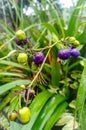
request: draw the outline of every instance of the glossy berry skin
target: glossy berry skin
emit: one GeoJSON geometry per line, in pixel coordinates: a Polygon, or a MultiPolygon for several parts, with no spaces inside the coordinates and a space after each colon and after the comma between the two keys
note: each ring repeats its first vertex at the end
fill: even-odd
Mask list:
{"type": "Polygon", "coordinates": [[[21,123],[27,123],[30,119],[30,109],[28,107],[24,107],[20,109],[18,113],[18,119],[19,119],[21,123]]]}
{"type": "Polygon", "coordinates": [[[43,62],[44,58],[44,54],[41,52],[36,52],[38,53],[34,54],[33,59],[34,63],[37,64],[41,64],[43,62]]]}
{"type": "Polygon", "coordinates": [[[72,56],[76,57],[80,55],[80,51],[77,49],[75,48],[71,50],[71,56],[72,56]]]}
{"type": "Polygon", "coordinates": [[[58,56],[59,58],[64,60],[70,58],[71,54],[71,49],[69,48],[65,48],[67,49],[62,49],[58,51],[58,56]]]}

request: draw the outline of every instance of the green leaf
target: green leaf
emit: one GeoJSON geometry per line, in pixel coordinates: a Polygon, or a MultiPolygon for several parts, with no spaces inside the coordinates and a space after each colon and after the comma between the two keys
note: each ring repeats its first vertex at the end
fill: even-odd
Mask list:
{"type": "Polygon", "coordinates": [[[52,87],[58,87],[60,78],[60,65],[61,64],[57,63],[56,59],[52,58],[52,62],[51,69],[52,67],[51,72],[51,77],[52,87]]]}
{"type": "Polygon", "coordinates": [[[82,115],[82,114],[84,106],[84,104],[86,96],[86,64],[85,64],[83,72],[81,79],[80,84],[77,95],[76,104],[77,110],[79,115],[79,119],[80,125],[83,120],[82,115]]]}
{"type": "Polygon", "coordinates": [[[11,101],[10,104],[9,110],[11,111],[16,110],[16,111],[20,109],[18,108],[21,108],[19,100],[19,96],[17,95],[18,96],[14,96],[11,101]]]}
{"type": "Polygon", "coordinates": [[[68,103],[67,102],[63,102],[61,105],[57,106],[57,107],[52,115],[49,119],[45,126],[44,130],[51,130],[51,129],[56,122],[60,117],[65,110],[68,105],[68,103]]]}
{"type": "Polygon", "coordinates": [[[13,94],[12,92],[8,92],[10,93],[5,97],[4,98],[1,102],[0,105],[0,110],[2,110],[11,100],[11,98],[13,94]]]}
{"type": "Polygon", "coordinates": [[[10,124],[10,130],[21,130],[21,129],[23,126],[15,122],[11,121],[10,124]]]}
{"type": "Polygon", "coordinates": [[[86,26],[85,26],[83,31],[84,32],[80,34],[77,39],[82,43],[86,43],[86,26]]]}
{"type": "Polygon", "coordinates": [[[36,130],[37,129],[42,130],[44,127],[46,123],[49,119],[50,117],[53,113],[57,106],[65,100],[66,99],[62,96],[58,94],[57,95],[55,94],[45,105],[39,115],[33,126],[31,130],[36,130]]]}
{"type": "Polygon", "coordinates": [[[46,11],[42,10],[40,10],[39,15],[42,22],[47,22],[48,21],[48,17],[47,16],[46,11]]]}
{"type": "Polygon", "coordinates": [[[5,24],[3,24],[3,21],[0,21],[0,24],[1,26],[6,32],[8,34],[12,37],[14,36],[13,33],[14,33],[12,29],[11,30],[11,27],[9,31],[9,26],[8,26],[5,24]]]}
{"type": "Polygon", "coordinates": [[[78,18],[77,17],[79,13],[81,10],[81,8],[78,8],[79,6],[84,5],[84,1],[86,0],[78,0],[77,4],[73,12],[68,25],[67,36],[72,36],[77,32],[78,28],[78,18]]]}
{"type": "Polygon", "coordinates": [[[5,76],[9,76],[20,77],[24,78],[25,76],[25,75],[21,73],[22,74],[10,72],[0,72],[0,77],[5,76]]]}
{"type": "Polygon", "coordinates": [[[38,116],[44,105],[47,101],[53,94],[46,90],[47,91],[44,91],[37,95],[33,101],[30,106],[31,112],[31,117],[30,122],[23,127],[22,130],[29,130],[27,129],[31,130],[34,123],[38,118],[38,116]]]}
{"type": "Polygon", "coordinates": [[[86,130],[86,103],[83,108],[82,117],[81,124],[81,128],[82,130],[86,130]]]}
{"type": "MultiPolygon", "coordinates": [[[[49,5],[50,13],[51,21],[53,19],[57,21],[59,28],[60,31],[61,29],[61,33],[62,37],[65,37],[64,31],[64,27],[61,19],[61,14],[59,13],[60,11],[58,7],[57,6],[59,5],[54,4],[53,0],[47,0],[47,1],[49,5]]],[[[57,36],[58,36],[58,35],[57,34],[57,36]]]]}
{"type": "Polygon", "coordinates": [[[58,37],[58,33],[54,26],[52,26],[52,24],[47,23],[43,23],[44,26],[52,33],[56,34],[58,37]]]}
{"type": "Polygon", "coordinates": [[[14,54],[17,50],[13,50],[11,51],[5,56],[1,58],[0,59],[1,60],[5,59],[9,57],[14,54]]]}
{"type": "Polygon", "coordinates": [[[25,66],[14,62],[4,60],[0,60],[0,64],[7,65],[11,65],[11,66],[19,68],[24,69],[28,71],[30,71],[30,70],[29,66],[25,66]]]}
{"type": "Polygon", "coordinates": [[[28,80],[16,80],[18,81],[13,81],[9,83],[5,84],[1,86],[0,87],[0,94],[2,94],[7,91],[15,87],[17,86],[15,85],[19,85],[26,84],[24,85],[29,84],[30,81],[28,80]]]}

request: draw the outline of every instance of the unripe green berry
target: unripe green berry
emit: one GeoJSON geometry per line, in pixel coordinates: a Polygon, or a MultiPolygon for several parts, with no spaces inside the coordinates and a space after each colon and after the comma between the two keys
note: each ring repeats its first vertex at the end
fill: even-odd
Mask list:
{"type": "Polygon", "coordinates": [[[17,58],[18,63],[26,63],[28,59],[28,57],[26,53],[19,53],[18,57],[17,58]]]}
{"type": "Polygon", "coordinates": [[[16,112],[12,112],[8,114],[8,116],[9,120],[14,121],[15,121],[17,116],[16,112]]]}
{"type": "Polygon", "coordinates": [[[25,89],[25,85],[20,85],[21,90],[22,89],[25,89]]]}
{"type": "Polygon", "coordinates": [[[18,113],[18,117],[22,123],[27,123],[30,119],[30,109],[28,107],[24,107],[20,109],[18,113]]]}
{"type": "Polygon", "coordinates": [[[76,39],[75,37],[71,37],[67,40],[71,43],[74,43],[76,39]]]}
{"type": "Polygon", "coordinates": [[[26,36],[24,31],[20,30],[18,30],[15,35],[17,36],[15,37],[19,40],[24,40],[26,36]]]}
{"type": "Polygon", "coordinates": [[[77,40],[75,40],[74,44],[75,46],[79,46],[80,44],[81,43],[77,40]]]}

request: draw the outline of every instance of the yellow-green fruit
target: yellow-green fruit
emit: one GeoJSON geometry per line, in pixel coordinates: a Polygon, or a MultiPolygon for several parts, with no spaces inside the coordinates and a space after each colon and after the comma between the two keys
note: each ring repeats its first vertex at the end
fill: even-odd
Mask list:
{"type": "Polygon", "coordinates": [[[68,41],[71,43],[74,43],[76,39],[75,37],[70,37],[68,41]]]}
{"type": "Polygon", "coordinates": [[[76,46],[80,45],[80,42],[77,40],[75,40],[74,45],[76,46]]]}
{"type": "Polygon", "coordinates": [[[27,107],[23,107],[23,108],[19,110],[19,112],[18,116],[21,122],[23,123],[27,123],[30,119],[30,109],[27,107]]]}
{"type": "Polygon", "coordinates": [[[22,89],[25,89],[25,85],[20,85],[21,90],[22,89]]]}
{"type": "Polygon", "coordinates": [[[18,63],[26,63],[28,59],[28,57],[26,53],[19,53],[18,57],[17,58],[18,63]]]}
{"type": "Polygon", "coordinates": [[[20,30],[18,30],[15,35],[17,36],[15,37],[19,40],[24,40],[26,36],[24,31],[20,30]]]}
{"type": "Polygon", "coordinates": [[[17,114],[14,112],[12,112],[8,114],[8,116],[9,120],[14,121],[16,120],[17,114]]]}

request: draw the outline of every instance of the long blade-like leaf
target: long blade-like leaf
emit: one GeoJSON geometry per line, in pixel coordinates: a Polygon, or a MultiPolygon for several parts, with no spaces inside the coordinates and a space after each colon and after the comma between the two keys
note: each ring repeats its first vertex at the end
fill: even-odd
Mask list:
{"type": "Polygon", "coordinates": [[[81,80],[80,85],[78,91],[76,103],[77,110],[77,112],[78,110],[80,125],[83,119],[82,116],[82,114],[84,106],[84,104],[86,96],[86,64],[84,68],[84,69],[81,80]]]}
{"type": "Polygon", "coordinates": [[[39,115],[33,126],[31,130],[38,130],[36,129],[40,130],[44,130],[43,129],[46,123],[50,117],[51,116],[58,105],[66,99],[62,96],[58,94],[59,95],[54,95],[47,103],[47,105],[46,103],[39,115]]]}
{"type": "Polygon", "coordinates": [[[54,112],[46,124],[44,130],[51,130],[51,129],[56,122],[59,118],[66,108],[68,104],[66,103],[68,102],[63,102],[60,106],[56,108],[54,112]]]}
{"type": "Polygon", "coordinates": [[[82,5],[83,5],[85,0],[78,0],[77,4],[74,10],[70,19],[67,32],[67,36],[72,36],[77,32],[78,28],[78,22],[77,24],[78,21],[77,15],[78,17],[78,15],[81,10],[81,8],[77,8],[82,5]]]}
{"type": "Polygon", "coordinates": [[[43,91],[42,93],[38,94],[38,95],[33,101],[30,106],[31,112],[31,117],[30,122],[23,127],[22,130],[29,130],[27,129],[31,130],[34,123],[38,118],[38,116],[44,105],[47,101],[52,95],[53,94],[47,91],[43,91]]]}
{"type": "Polygon", "coordinates": [[[13,66],[14,67],[24,69],[30,71],[30,70],[29,66],[25,66],[11,61],[1,60],[0,59],[0,64],[13,66]]]}
{"type": "Polygon", "coordinates": [[[2,94],[7,91],[15,87],[16,87],[16,85],[29,84],[30,81],[28,80],[19,80],[15,81],[5,84],[1,86],[0,87],[0,94],[2,94]]]}

